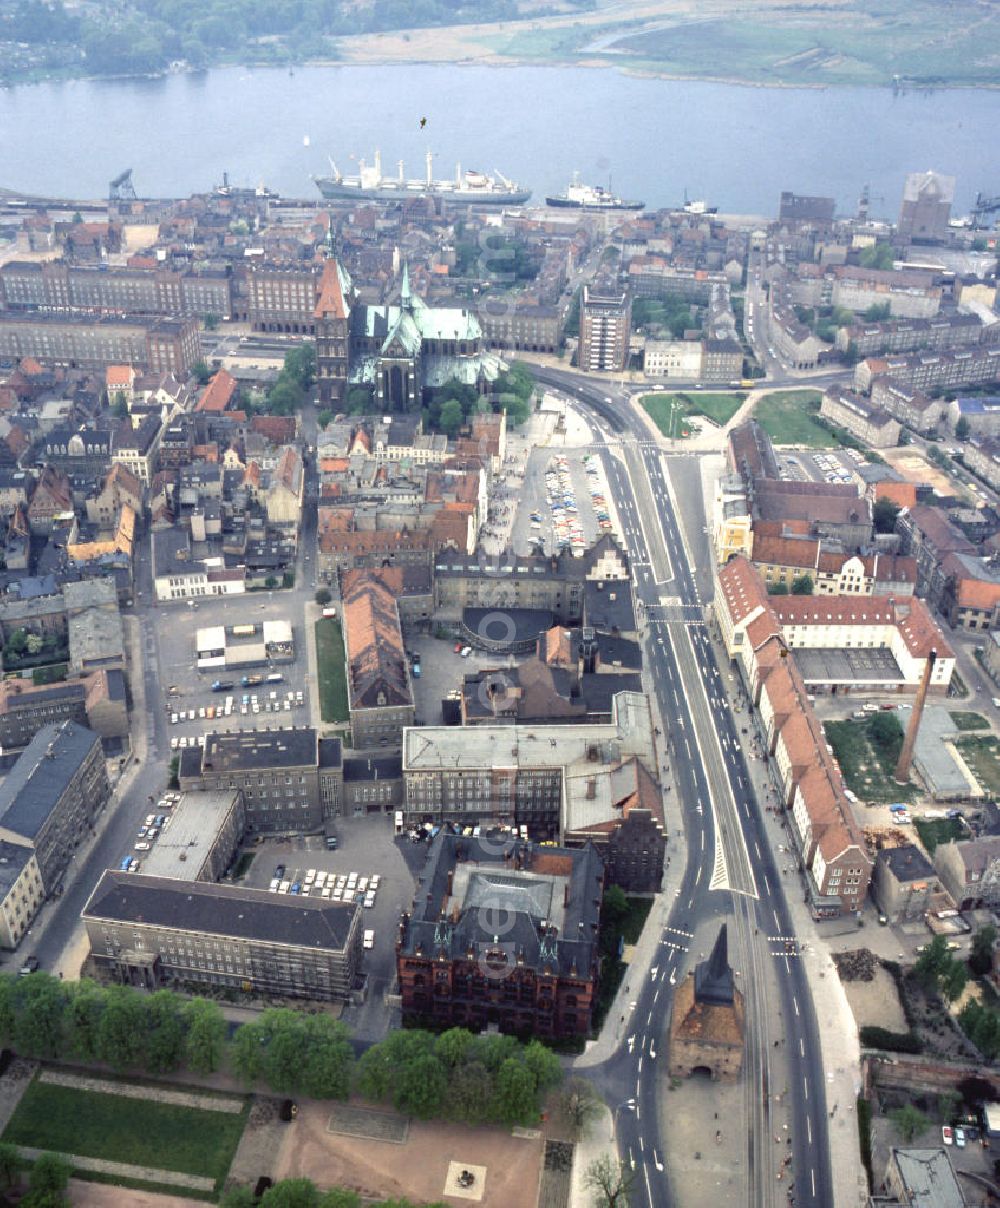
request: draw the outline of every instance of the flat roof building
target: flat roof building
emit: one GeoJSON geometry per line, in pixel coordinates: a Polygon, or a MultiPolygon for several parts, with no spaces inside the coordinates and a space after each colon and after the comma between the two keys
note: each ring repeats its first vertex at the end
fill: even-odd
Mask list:
{"type": "Polygon", "coordinates": [[[260,890],[108,870],[103,874],[82,913],[96,970],[103,979],[150,990],[165,986],[238,990],[255,998],[277,996],[343,1002],[352,993],[361,955],[361,909],[357,905],[275,894],[260,890]]]}

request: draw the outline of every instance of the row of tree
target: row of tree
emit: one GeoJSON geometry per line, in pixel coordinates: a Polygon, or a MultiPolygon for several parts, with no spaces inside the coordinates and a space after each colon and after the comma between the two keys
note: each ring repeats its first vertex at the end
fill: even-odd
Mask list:
{"type": "Polygon", "coordinates": [[[313,343],[305,343],[291,350],[286,354],[283,367],[275,382],[267,393],[265,402],[258,410],[271,415],[290,416],[301,410],[308,397],[315,379],[316,364],[315,349],[313,343]]]}
{"type": "Polygon", "coordinates": [[[525,366],[518,363],[497,375],[488,396],[484,397],[472,386],[452,378],[437,390],[432,391],[423,413],[425,429],[453,436],[479,412],[506,410],[508,425],[517,426],[530,414],[535,384],[533,376],[525,366]]]}
{"type": "Polygon", "coordinates": [[[0,1142],[0,1188],[4,1194],[14,1191],[18,1196],[18,1203],[24,1208],[60,1208],[68,1203],[67,1188],[73,1169],[59,1154],[43,1153],[32,1164],[22,1157],[15,1145],[0,1142]],[[27,1191],[22,1194],[23,1180],[26,1172],[28,1176],[27,1191]]]}
{"type": "Polygon", "coordinates": [[[217,1004],[200,998],[186,999],[166,989],[146,995],[128,987],[102,987],[92,981],[68,982],[40,972],[24,977],[0,974],[0,1042],[25,1056],[51,1060],[66,1059],[103,1062],[117,1070],[140,1069],[155,1075],[169,1073],[184,1067],[198,1074],[210,1074],[222,1066],[227,1050],[227,1024],[217,1004]]]}
{"type": "Polygon", "coordinates": [[[366,1051],[356,1063],[348,1029],[330,1016],[275,1007],[237,1028],[229,1041],[227,1024],[217,1004],[200,998],[186,999],[166,989],[148,995],[128,987],[103,987],[92,981],[68,982],[40,972],[26,977],[0,975],[0,1042],[31,1058],[105,1063],[117,1070],[140,1070],[158,1076],[183,1068],[206,1075],[226,1066],[247,1085],[264,1083],[275,1093],[325,1099],[346,1099],[354,1089],[372,1101],[390,1102],[401,1112],[421,1118],[443,1117],[470,1123],[536,1123],[544,1096],[562,1080],[557,1056],[536,1040],[525,1045],[509,1035],[482,1036],[457,1028],[438,1036],[419,1030],[398,1031],[366,1051]]]}
{"type": "Polygon", "coordinates": [[[525,1045],[509,1035],[477,1035],[458,1027],[437,1035],[419,1029],[394,1032],[364,1053],[358,1062],[357,1091],[369,1100],[391,1103],[400,1112],[419,1118],[444,1118],[469,1123],[531,1124],[538,1121],[542,1100],[562,1079],[561,1065],[553,1052],[535,1040],[525,1045]]]}

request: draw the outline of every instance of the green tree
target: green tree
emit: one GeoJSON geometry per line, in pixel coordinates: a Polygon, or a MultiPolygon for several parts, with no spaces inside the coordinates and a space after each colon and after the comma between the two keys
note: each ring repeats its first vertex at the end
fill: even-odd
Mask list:
{"type": "Polygon", "coordinates": [[[420,1119],[430,1119],[440,1115],[448,1087],[448,1076],[444,1066],[432,1052],[423,1052],[404,1064],[397,1071],[393,1092],[393,1101],[397,1110],[420,1119]]]}
{"type": "Polygon", "coordinates": [[[445,401],[441,407],[437,426],[440,431],[453,437],[464,422],[464,414],[461,402],[457,399],[452,398],[445,401]]]}
{"type": "Polygon", "coordinates": [[[991,924],[987,924],[979,929],[973,939],[969,961],[970,970],[977,976],[982,976],[990,971],[993,961],[993,954],[997,937],[997,928],[991,924]]]}
{"type": "MultiPolygon", "coordinates": [[[[30,1195],[56,1197],[61,1196],[65,1191],[72,1173],[72,1166],[59,1155],[52,1153],[42,1153],[33,1163],[29,1177],[30,1195]]],[[[60,1203],[57,1198],[41,1202],[60,1203]]]]}
{"type": "Polygon", "coordinates": [[[221,319],[218,314],[209,313],[204,316],[203,322],[205,330],[212,333],[218,329],[221,319]]]}
{"type": "Polygon", "coordinates": [[[372,1046],[361,1055],[357,1064],[356,1083],[359,1094],[372,1101],[381,1102],[386,1099],[393,1085],[394,1071],[390,1057],[383,1047],[384,1042],[372,1046]]]}
{"type": "Polygon", "coordinates": [[[11,633],[7,639],[5,647],[5,652],[17,658],[23,656],[27,647],[28,639],[28,632],[23,628],[17,628],[11,633]]]}
{"type": "Polygon", "coordinates": [[[876,533],[888,534],[895,532],[895,525],[901,508],[888,497],[881,497],[875,504],[873,510],[873,519],[876,533]]]}
{"type": "Polygon", "coordinates": [[[437,1037],[434,1048],[435,1054],[445,1067],[452,1069],[464,1065],[467,1061],[473,1046],[474,1037],[466,1028],[454,1027],[447,1030],[437,1037]]]}
{"type": "Polygon", "coordinates": [[[19,980],[15,997],[15,1019],[13,1033],[13,1047],[23,1056],[53,1059],[62,1055],[65,1050],[65,1014],[66,996],[62,982],[46,973],[37,972],[19,980]]]}
{"type": "Polygon", "coordinates": [[[168,770],[168,787],[173,790],[178,790],[180,786],[179,781],[179,774],[180,756],[176,755],[171,758],[168,770]]]}
{"type": "Polygon", "coordinates": [[[185,1052],[185,1064],[194,1072],[202,1075],[216,1072],[221,1066],[225,1055],[227,1030],[226,1021],[218,1004],[201,998],[193,998],[185,1004],[184,1013],[186,1027],[185,1052]]]}
{"type": "Polygon", "coordinates": [[[212,375],[212,371],[204,360],[202,359],[197,361],[192,365],[191,372],[200,386],[207,384],[212,375]]]}
{"type": "Polygon", "coordinates": [[[783,580],[776,583],[768,585],[767,590],[768,594],[772,596],[785,596],[789,594],[789,589],[787,584],[783,580]]]}
{"type": "Polygon", "coordinates": [[[876,745],[891,756],[902,739],[903,733],[901,725],[895,712],[884,710],[872,715],[868,728],[870,737],[876,745]]]}
{"type": "Polygon", "coordinates": [[[531,1071],[521,1059],[509,1058],[501,1066],[497,1074],[494,1111],[497,1119],[502,1123],[509,1125],[533,1123],[537,1121],[539,1107],[535,1081],[531,1071]]]}
{"type": "Polygon", "coordinates": [[[253,1193],[252,1188],[243,1185],[233,1187],[224,1192],[219,1202],[220,1208],[256,1208],[258,1202],[253,1193]]]}
{"type": "Polygon", "coordinates": [[[317,589],[314,597],[316,604],[322,607],[329,605],[332,599],[332,594],[326,587],[317,589]]]}
{"type": "Polygon", "coordinates": [[[863,313],[863,317],[866,322],[881,322],[889,319],[891,314],[891,306],[889,302],[881,304],[874,304],[868,307],[863,313]]]}
{"type": "Polygon", "coordinates": [[[110,411],[112,416],[119,420],[124,420],[129,416],[128,404],[122,391],[116,391],[110,403],[110,411]]]}
{"type": "Polygon", "coordinates": [[[326,1015],[305,1016],[305,1036],[307,1048],[306,1064],[299,1074],[298,1085],[303,1093],[313,1098],[326,1099],[346,1099],[350,1092],[353,1074],[354,1056],[347,1029],[344,1024],[326,1015]]]}
{"type": "Polygon", "coordinates": [[[604,1153],[589,1164],[584,1175],[584,1185],[594,1193],[594,1208],[627,1208],[635,1178],[634,1172],[624,1163],[608,1153],[604,1153]]]}
{"type": "Polygon", "coordinates": [[[362,415],[372,411],[374,406],[371,389],[361,386],[355,386],[348,389],[345,399],[346,410],[349,415],[362,415]]]}
{"type": "Polygon", "coordinates": [[[560,1084],[563,1075],[561,1063],[555,1053],[537,1040],[531,1040],[524,1050],[523,1059],[526,1066],[532,1074],[538,1094],[543,1095],[560,1084]]]}
{"type": "MultiPolygon", "coordinates": [[[[332,1188],[320,1196],[319,1208],[361,1208],[361,1200],[359,1195],[352,1190],[344,1188],[332,1188]]],[[[378,1208],[377,1204],[372,1208],[378,1208]]]]}
{"type": "Polygon", "coordinates": [[[0,1044],[9,1044],[13,1039],[16,1021],[16,1003],[18,987],[16,978],[10,974],[0,973],[0,1044]]]}
{"type": "Polygon", "coordinates": [[[280,415],[291,415],[301,409],[305,399],[304,393],[301,385],[294,379],[281,375],[267,395],[267,409],[271,414],[280,415]]]}
{"type": "Polygon", "coordinates": [[[70,982],[65,1012],[67,1051],[73,1056],[84,1061],[98,1060],[100,1024],[107,997],[107,991],[89,978],[74,984],[70,982]]]}
{"type": "Polygon", "coordinates": [[[490,1117],[490,1107],[494,1100],[494,1077],[480,1061],[468,1060],[448,1071],[448,1092],[445,1105],[447,1118],[473,1125],[487,1122],[490,1117]]]}
{"type": "Polygon", "coordinates": [[[940,979],[941,990],[950,1002],[955,1002],[960,998],[967,984],[968,978],[968,972],[965,965],[960,961],[951,959],[940,979]]]}
{"type": "Polygon", "coordinates": [[[100,1018],[97,1037],[99,1058],[118,1070],[126,1069],[139,1064],[148,1040],[148,1024],[145,999],[135,990],[127,986],[115,986],[108,989],[104,1009],[100,1018]]]}
{"type": "Polygon", "coordinates": [[[181,1000],[169,990],[158,990],[146,1001],[148,1037],[144,1053],[145,1068],[152,1074],[161,1074],[171,1072],[179,1068],[184,1059],[186,1034],[185,1017],[181,1000]]]}
{"type": "Polygon", "coordinates": [[[317,422],[319,427],[324,430],[330,425],[334,418],[334,414],[332,410],[328,409],[322,409],[317,416],[317,422]]]}
{"type": "Polygon", "coordinates": [[[601,1099],[591,1083],[582,1077],[574,1077],[567,1082],[560,1092],[558,1098],[558,1111],[574,1139],[581,1139],[586,1136],[591,1126],[600,1115],[603,1107],[601,1099]]]}
{"type": "Polygon", "coordinates": [[[814,586],[812,577],[808,573],[804,573],[793,578],[791,589],[791,595],[812,595],[814,586]]]}
{"type": "Polygon", "coordinates": [[[9,1189],[17,1184],[25,1164],[16,1146],[7,1142],[0,1142],[0,1188],[9,1189]]]}
{"type": "Polygon", "coordinates": [[[620,886],[612,885],[607,890],[604,895],[601,908],[602,918],[602,923],[613,930],[619,929],[623,924],[629,913],[629,908],[627,898],[620,886]]]}
{"type": "Polygon", "coordinates": [[[898,1132],[906,1144],[910,1144],[918,1134],[924,1131],[930,1125],[927,1117],[912,1104],[906,1104],[890,1112],[890,1116],[898,1132]]]}
{"type": "Polygon", "coordinates": [[[491,1074],[497,1075],[504,1062],[517,1056],[520,1050],[520,1046],[516,1038],[508,1034],[477,1035],[474,1048],[470,1054],[470,1059],[479,1060],[491,1074]]]}
{"type": "Polygon", "coordinates": [[[266,1066],[266,1052],[267,1036],[262,1018],[257,1020],[243,1024],[236,1029],[229,1047],[229,1059],[233,1070],[240,1079],[249,1085],[257,1081],[263,1076],[266,1066]]]}
{"type": "Polygon", "coordinates": [[[319,1208],[319,1192],[315,1185],[305,1177],[279,1181],[266,1191],[260,1201],[260,1208],[319,1208]]]}
{"type": "Polygon", "coordinates": [[[26,640],[26,649],[28,654],[32,656],[38,655],[42,650],[44,646],[44,641],[40,635],[33,633],[28,633],[26,640]]]}
{"type": "Polygon", "coordinates": [[[936,988],[941,977],[945,972],[951,960],[946,939],[942,936],[936,936],[925,947],[923,951],[919,956],[914,968],[914,972],[919,981],[928,989],[936,988]]]}
{"type": "Polygon", "coordinates": [[[969,437],[971,431],[971,427],[969,421],[965,416],[961,416],[957,422],[955,428],[955,436],[958,441],[966,441],[969,437]]]}

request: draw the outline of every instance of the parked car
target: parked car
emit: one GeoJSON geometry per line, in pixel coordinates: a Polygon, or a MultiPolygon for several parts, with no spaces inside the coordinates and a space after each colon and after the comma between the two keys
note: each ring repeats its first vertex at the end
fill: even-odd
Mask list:
{"type": "Polygon", "coordinates": [[[955,1145],[959,1148],[964,1148],[966,1144],[966,1137],[964,1129],[961,1127],[955,1127],[954,1134],[955,1145]]]}
{"type": "Polygon", "coordinates": [[[374,948],[375,933],[373,929],[363,931],[363,948],[370,950],[374,948]]]}
{"type": "Polygon", "coordinates": [[[949,1146],[953,1144],[954,1140],[954,1136],[952,1128],[948,1125],[942,1125],[942,1140],[945,1145],[949,1146]]]}

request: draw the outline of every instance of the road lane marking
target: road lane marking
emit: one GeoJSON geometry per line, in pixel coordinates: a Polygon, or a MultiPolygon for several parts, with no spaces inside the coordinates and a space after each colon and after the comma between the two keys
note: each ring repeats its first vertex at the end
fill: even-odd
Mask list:
{"type": "Polygon", "coordinates": [[[804,1094],[806,1101],[809,1097],[809,1091],[808,1078],[804,1076],[803,1078],[804,1094]]]}
{"type": "Polygon", "coordinates": [[[797,997],[793,996],[793,1005],[795,1012],[796,1016],[799,1016],[800,1012],[799,1011],[799,1006],[797,1001],[797,997]]]}
{"type": "Polygon", "coordinates": [[[811,1118],[807,1116],[807,1136],[809,1144],[812,1144],[812,1137],[811,1118]]]}

